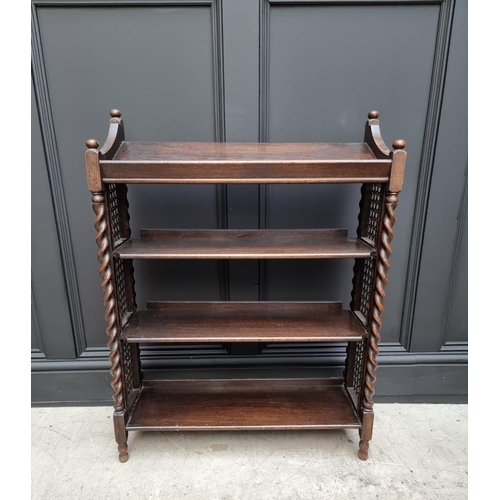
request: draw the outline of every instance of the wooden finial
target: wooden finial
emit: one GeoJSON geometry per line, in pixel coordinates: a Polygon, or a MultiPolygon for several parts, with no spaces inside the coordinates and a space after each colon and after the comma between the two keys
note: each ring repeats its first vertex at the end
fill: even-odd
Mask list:
{"type": "Polygon", "coordinates": [[[120,110],[116,109],[112,109],[110,112],[110,116],[113,117],[117,117],[117,118],[121,117],[122,114],[120,110]]]}
{"type": "Polygon", "coordinates": [[[93,139],[88,139],[86,142],[87,149],[88,148],[96,149],[99,147],[99,143],[97,140],[93,139]]]}
{"type": "Polygon", "coordinates": [[[371,119],[378,119],[379,115],[379,112],[375,110],[368,112],[368,118],[371,119]]]}
{"type": "Polygon", "coordinates": [[[401,139],[400,139],[393,141],[393,148],[396,149],[404,149],[406,146],[406,141],[401,139]]]}

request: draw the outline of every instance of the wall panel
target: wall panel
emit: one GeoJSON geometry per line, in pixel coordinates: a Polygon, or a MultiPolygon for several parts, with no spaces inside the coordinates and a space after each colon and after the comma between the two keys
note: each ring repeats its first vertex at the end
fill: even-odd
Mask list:
{"type": "MultiPolygon", "coordinates": [[[[106,139],[108,109],[119,108],[123,113],[127,138],[135,140],[325,142],[360,142],[368,110],[379,109],[385,142],[404,137],[409,155],[405,184],[398,207],[381,346],[378,395],[419,400],[459,397],[467,392],[467,279],[466,116],[467,1],[455,0],[33,0],[32,205],[32,330],[33,402],[37,403],[77,402],[101,403],[110,400],[108,362],[92,210],[86,184],[83,154],[85,138],[106,139]]],[[[240,228],[345,227],[355,233],[359,186],[177,186],[132,186],[129,192],[133,233],[141,227],[240,228]]],[[[183,300],[350,300],[351,261],[136,262],[136,273],[139,307],[148,299],[183,300]]],[[[255,367],[258,374],[278,373],[276,365],[337,374],[346,356],[343,345],[212,345],[155,347],[142,350],[148,377],[160,372],[176,377],[175,369],[190,368],[197,373],[226,375],[255,367]]]]}

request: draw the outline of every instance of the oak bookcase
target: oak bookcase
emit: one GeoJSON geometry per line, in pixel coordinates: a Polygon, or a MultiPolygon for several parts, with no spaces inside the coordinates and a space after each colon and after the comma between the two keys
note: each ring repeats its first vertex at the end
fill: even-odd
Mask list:
{"type": "Polygon", "coordinates": [[[129,142],[124,140],[124,128],[120,110],[111,110],[109,137],[101,148],[95,139],[87,140],[86,168],[93,209],[96,215],[95,223],[111,369],[114,404],[114,427],[120,462],[128,459],[128,431],[159,431],[274,429],[360,429],[359,458],[366,460],[373,427],[373,396],[381,322],[395,217],[394,212],[402,186],[406,159],[405,141],[396,140],[391,151],[381,138],[377,111],[370,112],[365,127],[364,142],[339,144],[321,143],[185,143],[129,142]],[[344,229],[286,230],[189,230],[143,229],[139,239],[131,239],[126,184],[166,184],[171,183],[204,184],[325,183],[358,183],[362,184],[357,238],[349,238],[344,229]],[[147,302],[146,310],[136,310],[133,259],[285,259],[354,258],[352,299],[348,310],[339,302],[147,302]],[[179,380],[146,381],[142,379],[139,343],[208,342],[348,342],[343,378],[179,380]]]}

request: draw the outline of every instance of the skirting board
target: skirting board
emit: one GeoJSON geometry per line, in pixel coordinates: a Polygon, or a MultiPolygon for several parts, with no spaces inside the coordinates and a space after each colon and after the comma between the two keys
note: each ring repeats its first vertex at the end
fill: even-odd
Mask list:
{"type": "MultiPolygon", "coordinates": [[[[441,364],[394,365],[380,366],[377,370],[376,393],[375,402],[418,403],[463,403],[467,401],[468,385],[468,364],[441,364]]],[[[48,371],[32,373],[32,406],[87,406],[108,405],[112,403],[111,397],[110,374],[103,370],[84,370],[80,371],[48,371]]],[[[302,367],[268,368],[196,369],[145,371],[144,377],[148,379],[161,378],[220,378],[246,376],[264,377],[341,376],[339,368],[316,367],[310,368],[302,367]]]]}

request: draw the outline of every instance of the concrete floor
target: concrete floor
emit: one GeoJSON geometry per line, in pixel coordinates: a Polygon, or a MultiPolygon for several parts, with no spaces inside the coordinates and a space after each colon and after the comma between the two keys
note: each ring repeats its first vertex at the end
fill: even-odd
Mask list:
{"type": "Polygon", "coordinates": [[[36,408],[32,410],[32,500],[69,499],[136,499],[241,500],[288,499],[467,499],[467,405],[442,405],[376,404],[374,437],[371,443],[369,461],[363,462],[357,458],[358,440],[357,431],[236,432],[184,433],[165,432],[131,433],[129,437],[130,460],[124,464],[118,462],[112,427],[112,409],[105,407],[79,408],[36,408]]]}

